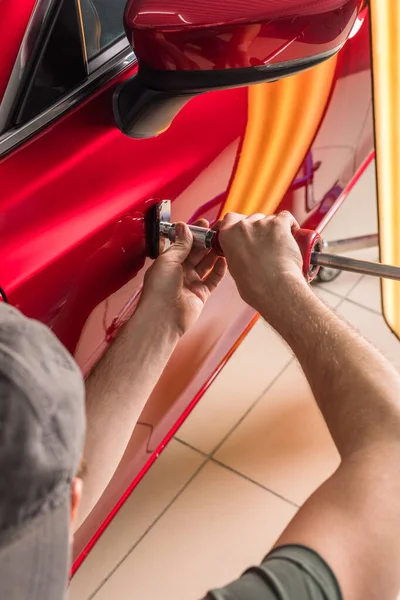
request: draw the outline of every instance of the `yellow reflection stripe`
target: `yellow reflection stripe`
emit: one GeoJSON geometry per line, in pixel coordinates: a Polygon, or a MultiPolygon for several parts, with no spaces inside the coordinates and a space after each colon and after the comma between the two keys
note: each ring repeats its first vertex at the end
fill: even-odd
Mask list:
{"type": "MultiPolygon", "coordinates": [[[[400,3],[396,0],[371,0],[371,21],[373,76],[374,80],[374,108],[378,186],[378,206],[381,262],[400,266],[400,3]]],[[[383,312],[390,327],[400,338],[400,282],[384,280],[382,286],[383,312]]]]}
{"type": "Polygon", "coordinates": [[[337,59],[335,57],[309,70],[273,83],[249,86],[248,113],[248,122],[240,156],[223,213],[231,211],[247,214],[258,212],[269,214],[275,211],[292,181],[295,177],[318,129],[331,90],[337,59]]]}
{"type": "Polygon", "coordinates": [[[84,59],[86,64],[88,63],[87,46],[86,48],[85,32],[83,23],[83,19],[81,6],[81,2],[80,0],[76,0],[76,4],[78,12],[79,19],[81,32],[82,44],[84,55],[84,59]]]}

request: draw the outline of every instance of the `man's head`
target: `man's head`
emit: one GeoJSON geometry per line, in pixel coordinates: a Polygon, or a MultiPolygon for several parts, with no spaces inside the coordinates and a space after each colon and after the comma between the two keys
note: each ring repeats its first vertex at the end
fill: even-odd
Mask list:
{"type": "Polygon", "coordinates": [[[0,308],[0,597],[9,599],[56,600],[63,598],[68,578],[70,546],[70,520],[75,516],[81,491],[81,481],[75,477],[81,458],[85,431],[84,390],[82,376],[72,358],[52,333],[38,322],[25,318],[14,308],[1,303],[0,308]]]}

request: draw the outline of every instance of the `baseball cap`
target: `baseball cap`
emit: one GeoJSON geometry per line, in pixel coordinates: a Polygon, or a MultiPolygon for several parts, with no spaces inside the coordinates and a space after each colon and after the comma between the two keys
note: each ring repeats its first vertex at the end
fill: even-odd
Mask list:
{"type": "Polygon", "coordinates": [[[0,597],[9,600],[60,600],[65,597],[70,563],[70,519],[71,483],[78,468],[83,449],[85,428],[84,386],[81,374],[73,359],[51,331],[41,323],[25,317],[17,310],[9,305],[0,302],[0,597]]]}

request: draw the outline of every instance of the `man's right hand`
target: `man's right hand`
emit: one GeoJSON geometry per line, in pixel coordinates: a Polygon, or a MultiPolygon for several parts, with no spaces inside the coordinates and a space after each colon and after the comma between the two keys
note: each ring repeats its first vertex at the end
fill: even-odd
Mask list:
{"type": "Polygon", "coordinates": [[[269,216],[259,213],[247,217],[234,213],[228,213],[221,223],[219,240],[227,261],[230,272],[234,279],[243,300],[257,310],[270,322],[275,320],[275,312],[277,308],[282,313],[282,304],[289,295],[292,288],[299,285],[308,287],[302,274],[302,255],[292,234],[300,227],[293,216],[288,211],[283,211],[277,216],[269,216]]]}

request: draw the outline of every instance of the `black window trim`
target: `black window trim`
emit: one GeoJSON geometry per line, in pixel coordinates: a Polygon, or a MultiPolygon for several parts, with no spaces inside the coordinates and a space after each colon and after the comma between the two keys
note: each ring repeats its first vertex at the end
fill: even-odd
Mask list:
{"type": "MultiPolygon", "coordinates": [[[[81,102],[134,63],[136,59],[127,39],[121,38],[114,43],[89,62],[87,78],[78,86],[73,89],[50,107],[26,123],[21,126],[6,130],[0,134],[0,158],[7,154],[66,112],[81,102]]],[[[47,27],[57,0],[37,0],[36,4],[26,31],[0,107],[0,132],[8,121],[9,113],[14,102],[17,97],[27,64],[26,60],[28,43],[32,39],[40,39],[47,27]]]]}
{"type": "Polygon", "coordinates": [[[117,54],[124,51],[125,49],[129,49],[133,55],[132,50],[126,37],[118,39],[111,45],[106,48],[100,53],[96,56],[88,61],[88,70],[89,74],[95,73],[102,65],[106,63],[110,60],[117,54]]]}

